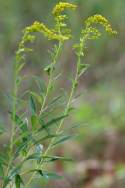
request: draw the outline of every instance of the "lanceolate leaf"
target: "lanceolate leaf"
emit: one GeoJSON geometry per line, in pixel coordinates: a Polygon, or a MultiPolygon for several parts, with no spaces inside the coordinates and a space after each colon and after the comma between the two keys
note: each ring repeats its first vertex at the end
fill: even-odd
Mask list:
{"type": "Polygon", "coordinates": [[[49,172],[40,170],[36,170],[43,178],[48,179],[62,179],[62,176],[58,175],[57,174],[53,172],[49,172]]]}
{"type": "Polygon", "coordinates": [[[40,105],[42,105],[43,99],[40,95],[35,92],[31,92],[31,94],[37,101],[40,105]]]}
{"type": "MultiPolygon", "coordinates": [[[[16,175],[18,175],[22,165],[21,163],[19,166],[13,168],[10,172],[9,176],[6,176],[4,179],[4,183],[3,188],[7,188],[6,187],[12,179],[16,177],[16,175]]],[[[18,177],[19,179],[19,176],[18,177]]],[[[19,181],[19,180],[18,179],[18,181],[19,181]]],[[[21,181],[22,183],[22,180],[21,181]]]]}
{"type": "Polygon", "coordinates": [[[37,115],[32,115],[31,118],[31,122],[33,130],[35,130],[36,129],[38,124],[39,124],[39,121],[37,115]]]}
{"type": "Polygon", "coordinates": [[[26,160],[30,160],[35,159],[36,160],[40,160],[42,157],[40,153],[35,153],[31,155],[29,155],[26,159],[26,160]]]}
{"type": "Polygon", "coordinates": [[[32,115],[36,114],[36,107],[34,99],[32,95],[31,94],[29,101],[29,105],[30,111],[32,115]]]}
{"type": "Polygon", "coordinates": [[[49,104],[49,106],[55,105],[55,103],[60,102],[60,101],[62,97],[62,95],[60,95],[54,98],[53,99],[49,104]]]}
{"type": "Polygon", "coordinates": [[[60,144],[61,144],[72,139],[76,137],[76,135],[66,135],[68,136],[63,136],[56,141],[55,140],[55,144],[54,142],[52,146],[54,146],[60,144]]]}
{"type": "Polygon", "coordinates": [[[18,64],[17,67],[17,72],[20,72],[24,66],[26,64],[24,63],[20,63],[22,64],[18,64]]]}
{"type": "Polygon", "coordinates": [[[18,125],[20,129],[24,132],[28,131],[27,123],[23,121],[21,117],[20,117],[16,114],[14,118],[13,119],[13,115],[11,112],[11,117],[14,122],[15,120],[16,125],[18,125]]]}
{"type": "Polygon", "coordinates": [[[19,174],[16,174],[15,178],[15,182],[16,188],[20,188],[22,183],[23,184],[24,184],[22,179],[21,178],[19,174]]]}
{"type": "Polygon", "coordinates": [[[72,159],[59,156],[42,156],[42,158],[48,160],[45,162],[53,162],[58,160],[70,162],[68,161],[74,161],[72,159]]]}
{"type": "Polygon", "coordinates": [[[80,64],[79,69],[79,77],[83,74],[85,73],[89,66],[88,64],[80,64]]]}
{"type": "Polygon", "coordinates": [[[56,123],[57,123],[61,120],[67,117],[67,115],[63,115],[61,116],[60,116],[56,118],[51,119],[50,121],[44,124],[42,124],[42,128],[40,130],[48,127],[56,123]]]}
{"type": "Polygon", "coordinates": [[[44,82],[45,81],[41,79],[43,78],[36,76],[33,77],[36,82],[42,96],[44,96],[44,94],[46,91],[46,87],[44,82]]]}
{"type": "Polygon", "coordinates": [[[43,115],[42,113],[42,117],[45,117],[49,114],[47,113],[51,113],[58,108],[63,107],[65,106],[66,102],[63,98],[63,96],[58,96],[54,98],[53,98],[51,102],[48,104],[44,110],[43,115]]]}
{"type": "MultiPolygon", "coordinates": [[[[30,135],[27,123],[26,119],[25,121],[21,119],[18,115],[15,115],[15,118],[13,119],[13,114],[12,117],[13,121],[14,120],[16,124],[17,125],[18,125],[21,131],[23,144],[25,144],[25,146],[26,147],[20,147],[25,150],[26,150],[26,148],[27,144],[25,143],[29,143],[27,141],[30,139],[28,138],[32,136],[30,135]],[[24,132],[25,133],[29,133],[25,135],[27,136],[24,135],[23,137],[24,132]]],[[[23,150],[18,150],[21,151],[23,150]]]]}
{"type": "Polygon", "coordinates": [[[73,129],[77,129],[81,127],[83,127],[84,123],[84,122],[79,123],[77,124],[78,123],[71,125],[71,128],[70,126],[67,128],[68,127],[64,128],[64,132],[66,132],[73,129]]]}
{"type": "Polygon", "coordinates": [[[14,140],[14,144],[17,144],[17,146],[19,142],[24,138],[28,138],[29,140],[29,136],[31,139],[31,133],[30,135],[29,131],[27,131],[22,133],[14,140]]]}
{"type": "Polygon", "coordinates": [[[52,134],[45,136],[35,141],[34,144],[38,144],[46,140],[60,136],[60,134],[52,134]]]}
{"type": "Polygon", "coordinates": [[[21,152],[26,151],[27,148],[32,139],[32,137],[28,137],[27,140],[26,140],[22,142],[21,143],[17,148],[15,153],[14,156],[14,160],[21,152]]]}

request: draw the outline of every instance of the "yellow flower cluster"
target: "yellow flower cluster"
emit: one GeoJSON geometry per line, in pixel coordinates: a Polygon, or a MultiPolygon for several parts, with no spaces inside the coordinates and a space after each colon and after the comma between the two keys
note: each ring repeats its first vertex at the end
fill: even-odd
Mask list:
{"type": "Polygon", "coordinates": [[[38,32],[42,33],[50,40],[56,40],[63,41],[69,39],[65,36],[61,35],[55,33],[47,27],[42,23],[40,23],[36,21],[30,26],[26,27],[25,32],[31,33],[34,32],[38,32]]]}
{"type": "Polygon", "coordinates": [[[74,4],[69,3],[65,2],[59,2],[54,8],[52,12],[55,17],[57,17],[62,13],[60,12],[65,11],[63,10],[67,8],[72,9],[76,9],[77,6],[74,4]]]}
{"type": "Polygon", "coordinates": [[[66,15],[59,15],[57,18],[60,22],[63,21],[68,18],[66,15]]]}
{"type": "Polygon", "coordinates": [[[25,57],[25,52],[29,52],[32,51],[32,48],[29,48],[25,47],[25,44],[29,42],[34,42],[35,38],[36,38],[34,34],[33,34],[34,32],[41,33],[50,40],[53,40],[64,41],[69,39],[69,35],[65,36],[61,34],[56,34],[58,33],[53,30],[51,30],[46,26],[42,23],[35,21],[31,26],[27,26],[24,30],[23,32],[23,36],[21,42],[20,41],[18,49],[16,53],[16,58],[19,63],[22,59],[23,61],[25,57]]]}
{"type": "Polygon", "coordinates": [[[97,39],[101,36],[101,32],[97,29],[93,27],[89,26],[91,27],[87,27],[87,28],[82,30],[82,33],[84,36],[85,37],[88,39],[97,39]]]}
{"type": "Polygon", "coordinates": [[[104,27],[107,33],[108,32],[110,34],[117,34],[117,32],[113,30],[109,22],[106,18],[101,15],[97,15],[99,14],[92,16],[88,18],[85,22],[87,26],[88,27],[89,27],[93,24],[101,24],[103,27],[104,25],[104,27]]]}

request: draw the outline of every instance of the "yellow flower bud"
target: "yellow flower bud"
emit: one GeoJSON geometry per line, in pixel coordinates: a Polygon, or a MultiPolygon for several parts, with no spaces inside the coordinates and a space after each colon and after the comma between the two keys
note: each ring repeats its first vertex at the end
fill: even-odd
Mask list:
{"type": "Polygon", "coordinates": [[[97,15],[99,14],[92,16],[90,16],[85,22],[86,26],[89,27],[94,24],[100,24],[104,27],[106,32],[110,34],[117,34],[117,32],[113,30],[109,22],[106,18],[101,15],[97,15]]]}
{"type": "Polygon", "coordinates": [[[60,35],[55,33],[55,32],[52,31],[54,30],[51,30],[46,26],[42,22],[40,23],[36,21],[30,26],[26,27],[25,32],[29,32],[30,33],[35,32],[39,32],[44,34],[44,36],[45,36],[50,40],[55,40],[53,39],[61,41],[69,39],[67,37],[60,34],[60,35]]]}
{"type": "Polygon", "coordinates": [[[64,12],[64,9],[68,9],[66,8],[71,9],[76,9],[77,6],[74,4],[69,3],[65,2],[59,2],[54,8],[52,12],[55,17],[59,16],[60,15],[63,10],[64,12]]]}

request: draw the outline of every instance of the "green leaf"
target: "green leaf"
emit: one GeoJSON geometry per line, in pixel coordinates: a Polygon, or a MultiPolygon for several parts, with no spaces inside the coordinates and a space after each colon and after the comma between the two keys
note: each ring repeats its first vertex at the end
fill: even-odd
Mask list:
{"type": "Polygon", "coordinates": [[[16,64],[18,65],[16,70],[17,70],[18,73],[21,71],[25,64],[26,63],[22,63],[20,64],[16,64]]]}
{"type": "Polygon", "coordinates": [[[49,102],[49,106],[54,104],[55,106],[55,103],[60,102],[60,100],[62,97],[62,95],[61,95],[54,97],[50,103],[49,102]]]}
{"type": "Polygon", "coordinates": [[[16,188],[20,188],[22,183],[23,184],[24,184],[22,179],[21,178],[19,174],[16,174],[15,178],[15,182],[16,188]]]}
{"type": "Polygon", "coordinates": [[[47,159],[46,163],[47,162],[53,162],[58,160],[70,162],[68,161],[74,161],[72,159],[59,156],[42,156],[43,159],[47,159]]]}
{"type": "Polygon", "coordinates": [[[29,138],[30,136],[31,139],[31,135],[29,131],[28,131],[21,133],[16,139],[15,137],[14,144],[18,145],[21,141],[22,139],[23,141],[23,138],[27,138],[29,139],[25,139],[26,140],[30,139],[29,138]]]}
{"type": "Polygon", "coordinates": [[[13,117],[13,115],[10,111],[11,117],[11,118],[16,124],[16,125],[20,126],[19,127],[23,132],[28,131],[28,127],[26,122],[23,121],[21,117],[16,114],[15,113],[15,117],[13,117]]]}
{"type": "Polygon", "coordinates": [[[18,166],[13,168],[10,172],[9,176],[6,176],[4,179],[4,183],[3,188],[7,188],[5,187],[10,183],[8,182],[12,181],[12,179],[16,177],[17,173],[18,175],[21,168],[22,164],[21,164],[18,166]]]}
{"type": "Polygon", "coordinates": [[[31,160],[35,159],[36,160],[40,160],[42,156],[41,157],[41,153],[35,153],[33,154],[28,156],[25,160],[31,160]]]}
{"type": "Polygon", "coordinates": [[[84,122],[79,122],[81,123],[76,124],[78,123],[71,125],[73,126],[66,128],[68,127],[64,128],[64,130],[62,131],[66,132],[73,129],[77,129],[83,127],[84,122]]]}
{"type": "Polygon", "coordinates": [[[20,165],[18,165],[18,166],[13,168],[10,173],[9,178],[10,179],[12,180],[17,174],[19,174],[20,171],[23,164],[24,163],[20,163],[20,165]]]}
{"type": "Polygon", "coordinates": [[[44,178],[47,179],[62,179],[62,176],[55,174],[57,173],[50,172],[39,170],[36,171],[44,178]]]}
{"type": "MultiPolygon", "coordinates": [[[[51,180],[57,179],[61,179],[64,177],[62,176],[61,176],[53,172],[41,171],[43,170],[36,169],[32,169],[34,170],[30,170],[29,173],[36,172],[43,178],[49,180],[50,180],[53,179],[51,180]]],[[[37,177],[38,179],[38,176],[37,177]]]]}
{"type": "Polygon", "coordinates": [[[48,105],[46,109],[47,113],[46,113],[47,115],[49,110],[51,112],[58,107],[59,109],[59,107],[63,107],[65,104],[64,96],[56,96],[58,97],[54,97],[50,103],[48,103],[48,105]]]}
{"type": "Polygon", "coordinates": [[[54,138],[60,136],[60,134],[50,134],[48,135],[43,137],[35,141],[34,144],[38,144],[48,139],[54,138]]]}
{"type": "Polygon", "coordinates": [[[27,138],[27,140],[22,141],[18,147],[17,148],[14,155],[14,159],[22,152],[28,153],[27,152],[27,148],[29,144],[32,140],[32,137],[31,136],[27,138]]]}
{"type": "Polygon", "coordinates": [[[42,105],[43,99],[40,95],[34,92],[30,92],[32,96],[36,99],[39,104],[42,105]]]}
{"type": "Polygon", "coordinates": [[[66,135],[68,136],[63,136],[56,141],[54,141],[56,142],[51,145],[54,146],[58,144],[61,144],[72,139],[76,137],[76,135],[66,135]]]}
{"type": "Polygon", "coordinates": [[[80,64],[79,69],[79,77],[83,74],[84,74],[85,71],[86,73],[87,68],[88,70],[89,64],[80,64]]]}
{"type": "Polygon", "coordinates": [[[30,95],[29,104],[29,108],[32,115],[35,115],[36,113],[36,107],[35,102],[32,95],[31,97],[30,95]]]}
{"type": "MultiPolygon", "coordinates": [[[[14,118],[12,113],[11,112],[11,117],[14,122],[15,120],[16,125],[18,125],[21,131],[21,133],[28,133],[28,135],[24,136],[22,136],[22,139],[23,143],[26,143],[27,140],[28,142],[28,140],[31,135],[30,135],[28,127],[27,122],[22,120],[22,118],[17,115],[16,114],[14,118]]],[[[24,146],[25,150],[26,150],[26,149],[24,146]]]]}
{"type": "Polygon", "coordinates": [[[69,115],[64,115],[60,116],[56,118],[51,119],[49,122],[45,123],[46,124],[41,123],[42,127],[42,128],[39,129],[39,130],[47,128],[54,124],[58,123],[59,121],[67,117],[69,115]]]}
{"type": "Polygon", "coordinates": [[[38,76],[33,76],[33,78],[35,81],[39,89],[41,94],[42,94],[43,97],[44,95],[44,94],[46,91],[46,86],[44,80],[40,79],[42,78],[38,76]]]}
{"type": "Polygon", "coordinates": [[[37,127],[37,126],[39,123],[38,117],[36,115],[32,115],[31,118],[31,124],[34,131],[37,127]]]}

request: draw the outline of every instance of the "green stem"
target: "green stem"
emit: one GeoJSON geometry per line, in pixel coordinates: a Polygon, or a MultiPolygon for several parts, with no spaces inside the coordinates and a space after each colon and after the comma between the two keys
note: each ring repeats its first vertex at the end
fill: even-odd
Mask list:
{"type": "MultiPolygon", "coordinates": [[[[74,81],[72,82],[72,86],[68,101],[66,107],[64,111],[64,115],[66,115],[68,113],[71,102],[72,99],[75,91],[76,85],[77,81],[78,83],[79,75],[79,66],[81,62],[81,56],[79,56],[78,59],[77,64],[77,68],[74,81]]],[[[53,142],[55,141],[55,138],[52,138],[48,147],[44,153],[43,155],[46,156],[49,151],[51,150],[53,142]]],[[[60,123],[58,129],[56,130],[56,134],[58,134],[64,122],[64,118],[60,123]]],[[[26,188],[27,188],[28,184],[29,186],[33,178],[36,173],[37,172],[34,172],[27,184],[26,188]]],[[[37,168],[38,170],[40,166],[41,169],[43,166],[43,159],[40,164],[40,165],[37,166],[37,168]]]]}
{"type": "MultiPolygon", "coordinates": [[[[75,91],[76,86],[75,82],[76,84],[78,80],[78,67],[77,65],[77,69],[74,81],[73,81],[71,90],[68,101],[66,107],[64,111],[64,115],[66,115],[68,113],[72,99],[75,91]]],[[[45,157],[50,150],[51,150],[53,143],[55,140],[55,138],[52,138],[49,145],[44,154],[45,157]]],[[[64,122],[64,119],[62,120],[61,121],[58,128],[57,127],[56,133],[57,135],[60,131],[60,129],[61,129],[64,122]]],[[[81,60],[79,58],[79,64],[81,60]]]]}
{"type": "MultiPolygon", "coordinates": [[[[78,83],[79,75],[79,67],[81,63],[81,59],[82,55],[83,47],[84,38],[82,38],[82,40],[80,42],[80,46],[79,53],[78,57],[77,64],[76,72],[74,80],[72,81],[72,85],[71,90],[68,101],[66,107],[64,111],[64,115],[66,115],[68,113],[72,99],[75,92],[76,84],[78,83]]],[[[40,111],[40,115],[41,115],[45,105],[46,101],[49,91],[51,84],[52,77],[53,75],[51,74],[47,89],[47,90],[44,100],[43,104],[40,111]]],[[[55,140],[55,138],[52,138],[49,144],[47,149],[46,150],[43,155],[46,156],[49,151],[51,150],[53,143],[55,140]]],[[[36,172],[34,172],[26,185],[26,188],[30,185],[33,179],[36,174],[36,172]]],[[[56,134],[58,134],[60,130],[61,129],[64,122],[64,118],[60,123],[59,126],[56,131],[56,134]]],[[[43,159],[39,165],[37,165],[37,169],[42,168],[43,168],[43,159]]],[[[58,56],[59,51],[60,47],[60,44],[57,52],[57,55],[55,56],[54,65],[56,62],[57,58],[56,56],[58,56]]]]}
{"type": "MultiPolygon", "coordinates": [[[[81,42],[79,54],[81,54],[78,57],[77,63],[77,67],[75,77],[72,83],[71,91],[69,97],[66,107],[64,111],[64,115],[66,115],[68,113],[72,99],[75,92],[76,85],[78,81],[79,77],[79,68],[81,61],[83,46],[83,39],[81,42]]],[[[48,94],[50,90],[53,76],[53,72],[51,72],[50,78],[49,80],[46,94],[41,108],[39,116],[40,115],[41,115],[43,111],[46,101],[48,94]]],[[[55,138],[52,138],[49,144],[47,149],[46,150],[43,155],[46,156],[49,151],[51,150],[53,142],[55,141],[55,138]]],[[[33,179],[37,172],[34,172],[28,182],[25,187],[26,188],[30,185],[33,179]]],[[[60,50],[60,43],[56,54],[54,60],[53,64],[55,64],[57,60],[58,55],[60,50]]],[[[56,135],[59,132],[62,127],[62,126],[64,122],[64,118],[60,123],[58,129],[56,131],[56,135]]],[[[39,165],[37,165],[37,169],[42,168],[43,168],[43,159],[39,165]]]]}
{"type": "MultiPolygon", "coordinates": [[[[52,85],[53,79],[53,70],[51,67],[49,79],[46,92],[42,105],[40,111],[39,115],[40,117],[44,109],[48,95],[50,91],[52,85]]],[[[54,58],[52,64],[54,68],[55,63],[56,64],[59,54],[60,50],[62,46],[62,42],[59,41],[59,44],[57,50],[56,50],[54,58]]]]}
{"type": "MultiPolygon", "coordinates": [[[[41,116],[43,112],[44,108],[45,107],[49,92],[50,92],[53,81],[53,68],[52,70],[51,68],[50,73],[49,79],[46,92],[43,102],[43,103],[40,110],[39,116],[41,116]]],[[[57,50],[56,50],[54,58],[52,63],[53,67],[57,62],[57,61],[59,54],[60,51],[62,46],[62,42],[59,41],[59,44],[57,50]]],[[[30,178],[28,182],[25,187],[26,188],[30,185],[33,179],[36,174],[36,172],[34,172],[30,178]]],[[[38,166],[37,164],[37,168],[38,170],[40,166],[41,168],[41,164],[39,164],[38,166]]]]}
{"type": "MultiPolygon", "coordinates": [[[[64,111],[64,115],[66,115],[68,113],[72,99],[75,92],[76,86],[78,82],[79,76],[79,68],[81,63],[81,59],[83,55],[82,56],[83,52],[84,39],[83,37],[80,43],[79,55],[76,57],[78,57],[76,71],[75,77],[73,81],[72,82],[71,92],[70,92],[68,101],[66,107],[64,111]]],[[[52,138],[48,146],[48,147],[44,153],[44,156],[46,156],[51,149],[54,141],[55,141],[55,138],[52,138]]],[[[57,135],[60,131],[64,122],[64,119],[62,119],[59,125],[59,126],[56,131],[56,133],[57,135]]],[[[41,168],[43,168],[43,160],[41,163],[41,168]]]]}

